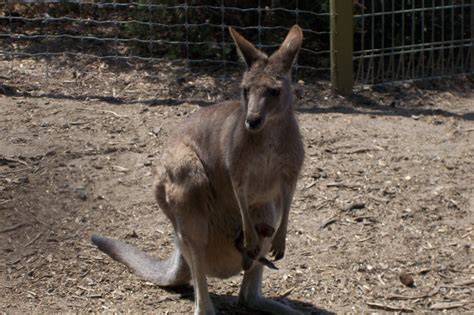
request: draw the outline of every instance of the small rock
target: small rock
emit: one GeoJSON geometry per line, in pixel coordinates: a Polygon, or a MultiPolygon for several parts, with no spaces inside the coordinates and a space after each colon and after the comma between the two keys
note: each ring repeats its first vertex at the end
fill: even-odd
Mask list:
{"type": "Polygon", "coordinates": [[[77,189],[77,195],[79,198],[80,199],[84,201],[87,200],[88,197],[86,192],[84,188],[81,188],[77,189]]]}
{"type": "Polygon", "coordinates": [[[399,276],[399,279],[401,283],[408,287],[415,287],[415,283],[413,278],[412,275],[405,271],[402,271],[399,276]]]}
{"type": "Polygon", "coordinates": [[[162,128],[160,127],[155,127],[152,129],[152,133],[155,135],[157,135],[161,132],[162,128]]]}
{"type": "Polygon", "coordinates": [[[152,161],[145,161],[144,164],[144,166],[152,166],[152,161]]]}

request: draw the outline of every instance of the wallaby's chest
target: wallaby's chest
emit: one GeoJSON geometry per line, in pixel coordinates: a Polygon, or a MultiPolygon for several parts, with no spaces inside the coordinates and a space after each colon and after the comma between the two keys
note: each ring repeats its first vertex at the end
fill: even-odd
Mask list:
{"type": "Polygon", "coordinates": [[[250,203],[259,203],[273,200],[279,194],[285,179],[284,175],[287,169],[294,167],[291,158],[291,154],[285,144],[276,140],[274,141],[269,141],[262,146],[255,150],[254,154],[248,154],[248,163],[245,171],[248,197],[250,203]]]}

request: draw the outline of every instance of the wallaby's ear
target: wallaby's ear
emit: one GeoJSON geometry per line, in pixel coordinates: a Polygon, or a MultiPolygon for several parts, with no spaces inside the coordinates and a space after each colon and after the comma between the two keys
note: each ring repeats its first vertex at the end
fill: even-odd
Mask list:
{"type": "Polygon", "coordinates": [[[259,59],[268,57],[264,53],[258,50],[253,44],[248,41],[233,28],[229,26],[229,31],[236,45],[239,55],[246,64],[249,69],[254,62],[259,59]]]}
{"type": "Polygon", "coordinates": [[[283,73],[287,73],[290,71],[293,64],[296,59],[297,55],[302,44],[303,38],[303,33],[301,29],[298,25],[294,25],[290,30],[287,36],[283,42],[280,47],[270,58],[271,63],[275,65],[280,65],[281,69],[278,69],[283,73]]]}

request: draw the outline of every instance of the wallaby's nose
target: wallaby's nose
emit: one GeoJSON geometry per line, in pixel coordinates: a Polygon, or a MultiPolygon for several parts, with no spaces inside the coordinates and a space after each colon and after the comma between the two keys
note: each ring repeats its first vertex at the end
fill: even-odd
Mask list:
{"type": "Polygon", "coordinates": [[[261,116],[247,116],[245,123],[247,129],[252,131],[256,131],[260,129],[263,125],[264,121],[264,118],[261,116]]]}

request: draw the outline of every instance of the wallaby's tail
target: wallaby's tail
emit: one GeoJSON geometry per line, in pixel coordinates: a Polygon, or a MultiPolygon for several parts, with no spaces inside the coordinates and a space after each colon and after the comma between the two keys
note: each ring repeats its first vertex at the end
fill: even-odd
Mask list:
{"type": "Polygon", "coordinates": [[[92,242],[102,251],[114,259],[126,265],[133,272],[145,280],[155,283],[161,286],[180,286],[189,284],[191,277],[190,271],[186,262],[177,248],[174,251],[170,257],[164,260],[157,259],[150,256],[133,246],[120,241],[105,237],[94,235],[91,238],[92,242]]]}

